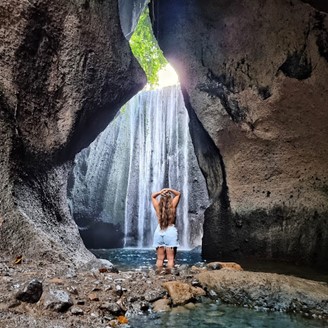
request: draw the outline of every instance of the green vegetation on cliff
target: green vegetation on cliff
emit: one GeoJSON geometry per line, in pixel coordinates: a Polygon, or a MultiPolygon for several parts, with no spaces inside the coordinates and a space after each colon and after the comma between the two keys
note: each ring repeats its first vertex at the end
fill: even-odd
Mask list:
{"type": "Polygon", "coordinates": [[[141,66],[144,70],[146,74],[149,85],[158,85],[158,73],[167,63],[167,62],[161,50],[158,45],[153,33],[149,16],[149,11],[147,6],[145,10],[141,15],[136,28],[130,40],[130,44],[132,52],[139,62],[141,66]]]}

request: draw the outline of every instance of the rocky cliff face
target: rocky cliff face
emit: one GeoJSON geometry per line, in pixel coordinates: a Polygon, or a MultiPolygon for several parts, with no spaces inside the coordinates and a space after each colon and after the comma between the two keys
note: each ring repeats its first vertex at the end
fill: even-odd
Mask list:
{"type": "Polygon", "coordinates": [[[0,3],[0,72],[0,129],[1,133],[0,154],[0,241],[1,251],[15,254],[47,256],[52,259],[59,258],[71,258],[74,254],[76,260],[87,260],[90,256],[83,246],[76,226],[69,215],[66,200],[67,173],[70,167],[70,162],[76,153],[91,142],[115,115],[118,109],[145,84],[145,76],[132,54],[120,28],[117,1],[91,1],[87,0],[70,2],[66,1],[27,1],[5,0],[0,3]]]}
{"type": "MultiPolygon", "coordinates": [[[[328,158],[328,19],[326,14],[301,1],[210,1],[157,0],[153,2],[154,29],[164,54],[178,71],[183,88],[185,101],[191,118],[190,128],[200,164],[206,178],[213,204],[206,210],[203,243],[203,255],[207,258],[232,258],[247,256],[282,259],[328,265],[328,170],[326,165],[328,158]]],[[[320,1],[308,1],[320,10],[320,1]]]]}

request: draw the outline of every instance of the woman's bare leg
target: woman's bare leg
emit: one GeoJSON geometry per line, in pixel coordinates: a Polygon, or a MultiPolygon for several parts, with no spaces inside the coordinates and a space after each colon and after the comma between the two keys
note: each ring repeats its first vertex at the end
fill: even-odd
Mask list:
{"type": "Polygon", "coordinates": [[[157,259],[156,263],[157,269],[161,269],[163,267],[163,263],[165,256],[165,248],[163,247],[157,247],[156,251],[157,253],[157,259]]]}
{"type": "Polygon", "coordinates": [[[173,247],[167,247],[166,250],[166,254],[168,262],[167,267],[168,269],[172,269],[174,266],[175,255],[175,251],[173,247]]]}

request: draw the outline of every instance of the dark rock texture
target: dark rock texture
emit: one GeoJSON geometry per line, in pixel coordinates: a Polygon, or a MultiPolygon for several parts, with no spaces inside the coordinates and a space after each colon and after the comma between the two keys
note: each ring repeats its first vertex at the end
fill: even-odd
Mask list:
{"type": "Polygon", "coordinates": [[[253,308],[260,308],[275,311],[302,313],[315,317],[320,316],[324,318],[328,318],[328,287],[326,283],[312,281],[290,276],[258,272],[248,272],[220,270],[218,271],[204,271],[195,277],[200,281],[202,287],[214,291],[221,300],[226,303],[253,308]]]}
{"type": "Polygon", "coordinates": [[[75,154],[92,141],[114,116],[119,108],[145,84],[145,76],[131,53],[129,46],[120,29],[117,1],[91,1],[87,0],[71,2],[63,1],[8,1],[4,0],[0,5],[0,139],[0,246],[1,252],[47,257],[52,260],[73,259],[77,262],[86,261],[93,256],[84,248],[75,224],[69,214],[66,198],[67,173],[75,154]]]}
{"type": "Polygon", "coordinates": [[[326,164],[328,160],[328,59],[328,19],[325,13],[316,9],[321,9],[319,1],[309,1],[313,6],[297,0],[255,1],[209,1],[155,0],[152,5],[154,31],[165,55],[178,72],[191,121],[190,130],[200,165],[208,184],[212,204],[205,212],[203,255],[208,259],[234,259],[247,256],[253,256],[311,263],[315,265],[328,266],[328,169],[326,164]]]}
{"type": "Polygon", "coordinates": [[[35,279],[34,279],[26,285],[23,291],[18,292],[16,295],[16,299],[25,302],[30,303],[34,303],[38,302],[41,297],[43,290],[42,284],[39,280],[35,279]]]}

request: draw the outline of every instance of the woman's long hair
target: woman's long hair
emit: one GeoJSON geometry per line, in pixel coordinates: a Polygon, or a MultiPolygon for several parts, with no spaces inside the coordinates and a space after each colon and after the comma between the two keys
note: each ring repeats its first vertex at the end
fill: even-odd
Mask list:
{"type": "Polygon", "coordinates": [[[163,230],[167,228],[170,222],[172,222],[173,213],[172,204],[172,199],[171,195],[167,194],[168,195],[162,195],[160,199],[159,206],[160,215],[159,219],[160,229],[163,230]]]}

